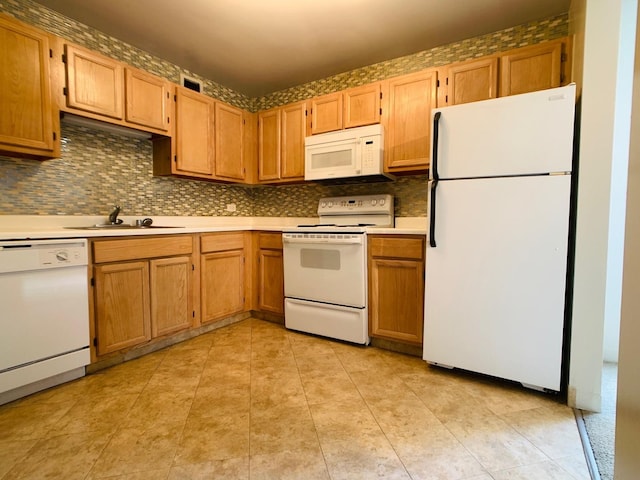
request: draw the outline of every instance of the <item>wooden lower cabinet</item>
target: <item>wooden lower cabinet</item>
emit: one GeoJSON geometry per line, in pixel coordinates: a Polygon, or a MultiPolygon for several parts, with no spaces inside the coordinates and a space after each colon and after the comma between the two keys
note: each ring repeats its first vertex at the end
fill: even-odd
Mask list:
{"type": "Polygon", "coordinates": [[[280,315],[284,315],[284,274],[283,257],[282,234],[276,233],[258,232],[257,263],[257,279],[256,283],[257,293],[257,306],[258,310],[274,313],[280,315]]]}
{"type": "Polygon", "coordinates": [[[189,256],[174,257],[150,260],[151,313],[151,319],[152,337],[167,335],[190,327],[193,321],[192,292],[191,282],[192,260],[189,256]]]}
{"type": "Polygon", "coordinates": [[[414,345],[422,345],[423,337],[425,247],[424,236],[369,235],[368,240],[368,286],[369,308],[369,336],[388,339],[414,345]]]}
{"type": "Polygon", "coordinates": [[[185,236],[92,240],[94,311],[95,338],[94,344],[97,357],[143,344],[154,338],[191,328],[194,316],[192,288],[193,281],[192,236],[185,236]]]}
{"type": "Polygon", "coordinates": [[[149,264],[145,261],[102,265],[95,267],[96,338],[97,356],[103,355],[151,340],[149,292],[149,264]]]}
{"type": "Polygon", "coordinates": [[[200,237],[200,243],[201,255],[200,259],[201,281],[201,323],[208,323],[220,320],[230,315],[244,311],[247,297],[245,292],[247,275],[246,251],[250,243],[247,236],[244,232],[233,233],[205,234],[200,237]]]}

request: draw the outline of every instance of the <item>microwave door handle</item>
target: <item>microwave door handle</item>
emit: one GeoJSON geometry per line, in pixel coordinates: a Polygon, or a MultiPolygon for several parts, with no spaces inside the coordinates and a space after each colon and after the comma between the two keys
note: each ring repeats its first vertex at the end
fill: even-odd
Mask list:
{"type": "Polygon", "coordinates": [[[355,173],[359,175],[362,171],[362,140],[363,139],[359,138],[356,141],[356,150],[355,155],[356,155],[354,167],[355,167],[355,173]]]}

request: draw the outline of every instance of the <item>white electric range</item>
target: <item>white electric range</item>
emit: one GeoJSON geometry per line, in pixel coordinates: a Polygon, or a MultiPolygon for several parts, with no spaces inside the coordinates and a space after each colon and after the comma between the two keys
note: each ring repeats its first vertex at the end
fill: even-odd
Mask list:
{"type": "Polygon", "coordinates": [[[361,344],[369,344],[368,326],[367,289],[366,231],[376,227],[394,227],[394,199],[390,194],[322,198],[319,202],[318,208],[319,222],[313,225],[302,225],[284,230],[283,237],[285,308],[285,327],[292,329],[361,344]]]}

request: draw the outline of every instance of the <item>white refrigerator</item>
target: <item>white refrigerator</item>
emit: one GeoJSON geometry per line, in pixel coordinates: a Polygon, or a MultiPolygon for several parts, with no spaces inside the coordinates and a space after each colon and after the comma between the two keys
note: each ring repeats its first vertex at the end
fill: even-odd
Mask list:
{"type": "Polygon", "coordinates": [[[543,390],[560,391],[567,277],[575,100],[574,84],[564,87],[437,109],[433,111],[432,160],[429,178],[429,237],[427,243],[423,358],[429,363],[476,372],[519,382],[528,387],[543,390]]]}

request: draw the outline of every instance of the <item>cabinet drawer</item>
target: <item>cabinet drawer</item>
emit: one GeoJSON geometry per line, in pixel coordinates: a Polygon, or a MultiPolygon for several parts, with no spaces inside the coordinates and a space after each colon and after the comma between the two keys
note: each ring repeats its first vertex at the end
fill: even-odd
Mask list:
{"type": "Polygon", "coordinates": [[[282,234],[278,233],[260,233],[258,236],[258,244],[260,249],[267,249],[282,250],[283,246],[282,239],[282,234]]]}
{"type": "Polygon", "coordinates": [[[240,249],[244,248],[244,232],[234,232],[232,233],[226,233],[202,235],[200,238],[201,242],[201,253],[224,251],[240,249]]]}
{"type": "Polygon", "coordinates": [[[94,263],[100,263],[149,258],[153,258],[170,256],[191,254],[193,247],[192,238],[189,234],[184,236],[141,238],[137,238],[110,240],[98,240],[93,242],[93,251],[94,263]]]}
{"type": "Polygon", "coordinates": [[[410,237],[398,236],[369,236],[368,240],[369,244],[369,249],[371,257],[382,257],[408,259],[416,259],[420,260],[424,258],[425,251],[424,238],[414,236],[410,237]]]}

